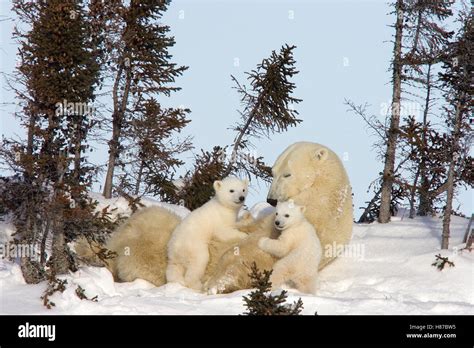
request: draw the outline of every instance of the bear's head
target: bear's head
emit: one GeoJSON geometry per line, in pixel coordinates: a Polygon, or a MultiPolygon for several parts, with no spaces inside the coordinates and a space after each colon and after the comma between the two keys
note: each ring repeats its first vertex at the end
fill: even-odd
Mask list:
{"type": "Polygon", "coordinates": [[[297,225],[306,218],[304,217],[305,207],[297,205],[291,200],[283,202],[279,202],[276,207],[275,218],[274,222],[275,228],[281,231],[291,227],[297,225]]]}
{"type": "Polygon", "coordinates": [[[273,180],[269,192],[267,199],[268,203],[275,206],[278,202],[296,198],[301,193],[309,189],[320,182],[328,184],[331,180],[331,175],[340,172],[334,168],[336,166],[342,166],[338,157],[328,148],[319,144],[308,142],[297,142],[286,149],[277,159],[272,169],[273,180]]]}
{"type": "Polygon", "coordinates": [[[213,186],[216,194],[215,196],[218,201],[223,205],[230,208],[234,209],[238,209],[244,204],[248,191],[248,180],[241,180],[235,177],[227,177],[221,181],[214,181],[213,186]]]}

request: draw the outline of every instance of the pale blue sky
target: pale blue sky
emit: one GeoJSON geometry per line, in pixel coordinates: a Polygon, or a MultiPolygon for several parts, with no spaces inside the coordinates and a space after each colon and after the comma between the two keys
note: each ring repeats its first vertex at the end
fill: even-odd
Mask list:
{"type": "MultiPolygon", "coordinates": [[[[176,83],[183,89],[167,100],[160,100],[166,105],[183,105],[191,109],[191,122],[184,134],[194,136],[195,151],[231,143],[235,135],[227,128],[238,120],[239,97],[232,88],[231,74],[244,81],[244,72],[252,69],[273,50],[278,49],[284,44],[296,45],[295,56],[299,73],[294,80],[297,86],[295,96],[304,100],[297,107],[303,123],[285,133],[255,142],[257,153],[265,158],[267,163],[272,164],[278,155],[289,145],[297,141],[319,142],[331,148],[343,159],[353,187],[354,195],[355,217],[360,215],[358,208],[370,197],[366,194],[367,186],[383,168],[371,147],[374,140],[360,119],[347,111],[343,98],[349,98],[358,103],[368,102],[372,113],[381,116],[381,104],[390,102],[391,92],[389,66],[392,50],[391,37],[393,30],[389,26],[393,21],[388,4],[383,0],[327,1],[209,1],[174,0],[162,21],[170,26],[177,43],[172,52],[177,63],[186,65],[190,68],[176,83]]],[[[0,53],[1,71],[9,73],[15,66],[15,46],[10,37],[11,22],[1,22],[0,53]]],[[[8,135],[17,132],[17,125],[8,114],[15,106],[0,108],[2,133],[8,135]]],[[[255,184],[248,200],[249,205],[265,199],[269,187],[255,184]]],[[[461,193],[455,207],[462,203],[462,212],[470,214],[474,205],[471,191],[461,193]]],[[[106,149],[99,145],[90,160],[105,164],[106,149]]],[[[0,0],[0,15],[10,15],[10,1],[0,0]]],[[[0,95],[3,102],[14,100],[10,93],[2,90],[0,95]]],[[[192,154],[186,154],[185,159],[191,164],[192,154]]]]}

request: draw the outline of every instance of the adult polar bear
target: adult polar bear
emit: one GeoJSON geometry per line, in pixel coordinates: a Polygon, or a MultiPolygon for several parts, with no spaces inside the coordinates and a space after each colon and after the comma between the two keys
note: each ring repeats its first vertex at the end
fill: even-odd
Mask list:
{"type": "MultiPolygon", "coordinates": [[[[287,148],[277,159],[272,169],[273,180],[267,200],[274,205],[279,201],[293,199],[296,204],[306,207],[305,216],[315,228],[323,249],[323,256],[319,268],[326,266],[334,257],[325,254],[325,245],[344,245],[350,240],[352,232],[352,196],[349,180],[341,161],[333,151],[323,145],[307,142],[298,142],[287,148]]],[[[145,279],[158,286],[165,284],[166,256],[167,244],[172,232],[181,219],[165,208],[153,207],[144,209],[131,216],[111,237],[107,244],[108,248],[118,253],[116,257],[109,262],[108,266],[117,281],[132,281],[137,278],[145,279]]],[[[221,242],[213,241],[210,246],[210,259],[204,278],[207,289],[211,292],[225,293],[249,287],[248,265],[255,261],[260,269],[270,269],[275,261],[273,257],[258,248],[258,240],[264,236],[277,237],[279,232],[274,229],[273,213],[263,218],[243,225],[239,228],[250,235],[242,241],[221,242]]]]}

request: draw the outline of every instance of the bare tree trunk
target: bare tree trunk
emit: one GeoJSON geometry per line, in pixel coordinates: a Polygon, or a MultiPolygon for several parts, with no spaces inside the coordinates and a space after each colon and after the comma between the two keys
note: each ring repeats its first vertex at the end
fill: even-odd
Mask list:
{"type": "Polygon", "coordinates": [[[378,221],[381,223],[389,223],[392,214],[390,210],[392,191],[396,150],[399,130],[400,116],[401,89],[402,61],[402,42],[403,20],[403,0],[397,0],[396,7],[396,12],[397,18],[395,27],[396,31],[394,47],[393,74],[392,111],[390,126],[387,133],[387,148],[385,156],[385,160],[382,183],[380,211],[378,221]]]}
{"type": "Polygon", "coordinates": [[[107,171],[105,180],[103,193],[104,197],[110,199],[112,194],[112,190],[114,171],[116,163],[116,159],[118,154],[118,150],[120,135],[120,121],[118,95],[119,84],[122,77],[123,68],[120,66],[117,72],[112,93],[113,95],[113,107],[114,109],[112,117],[112,136],[108,143],[109,147],[109,154],[107,171]]]}
{"type": "Polygon", "coordinates": [[[238,152],[238,150],[242,141],[243,137],[245,134],[252,121],[253,121],[254,114],[252,111],[251,115],[246,122],[244,126],[239,134],[236,138],[234,143],[229,164],[225,172],[224,171],[224,176],[228,176],[231,172],[233,167],[233,164],[236,160],[238,152]]]}
{"type": "Polygon", "coordinates": [[[106,175],[103,192],[104,197],[110,199],[112,195],[112,191],[114,172],[116,164],[116,160],[118,155],[118,146],[120,135],[120,131],[115,120],[117,118],[114,114],[113,119],[113,126],[112,139],[108,142],[109,148],[109,155],[106,175]]]}
{"type": "MultiPolygon", "coordinates": [[[[454,181],[455,167],[457,159],[459,155],[457,152],[458,147],[459,135],[461,119],[461,103],[458,101],[456,105],[454,125],[452,141],[453,141],[452,148],[456,150],[451,154],[447,178],[447,194],[445,210],[444,209],[442,238],[441,249],[448,249],[449,244],[450,230],[450,224],[452,212],[452,203],[454,195],[454,181]]],[[[458,99],[463,101],[463,98],[458,99]]]]}
{"type": "MultiPolygon", "coordinates": [[[[81,147],[82,143],[81,130],[80,123],[76,124],[77,128],[76,133],[76,137],[74,147],[75,145],[74,152],[74,180],[76,184],[78,184],[80,179],[81,163],[81,147]]],[[[79,115],[77,115],[77,117],[82,117],[79,115]]]]}
{"type": "Polygon", "coordinates": [[[423,122],[422,145],[423,149],[420,163],[419,168],[420,177],[419,200],[418,215],[425,216],[432,212],[432,199],[429,193],[429,183],[427,175],[426,160],[427,153],[426,155],[427,142],[426,138],[428,118],[429,106],[431,95],[431,63],[428,64],[427,79],[427,86],[425,102],[425,106],[423,116],[423,122]]]}
{"type": "Polygon", "coordinates": [[[413,185],[410,190],[410,200],[409,198],[410,207],[409,218],[413,219],[415,217],[416,213],[415,201],[417,186],[420,173],[420,168],[418,168],[417,172],[416,172],[414,180],[413,185]]]}
{"type": "MultiPolygon", "coordinates": [[[[64,231],[64,206],[61,197],[63,193],[61,188],[64,180],[64,176],[67,166],[67,159],[61,152],[59,155],[57,167],[58,179],[55,186],[52,205],[50,209],[50,214],[48,214],[51,221],[52,236],[51,265],[52,269],[55,274],[62,274],[67,273],[69,266],[69,261],[65,239],[64,231]]],[[[49,231],[45,231],[46,235],[49,231]]]]}
{"type": "Polygon", "coordinates": [[[104,197],[108,199],[112,197],[112,192],[114,173],[117,159],[119,155],[119,150],[122,130],[129,93],[131,80],[130,70],[128,68],[126,72],[124,91],[121,102],[119,102],[118,92],[123,70],[122,63],[120,68],[118,69],[113,89],[113,99],[114,109],[112,119],[112,137],[108,143],[109,147],[109,154],[107,171],[105,180],[103,193],[104,197]]]}
{"type": "Polygon", "coordinates": [[[55,274],[64,274],[68,272],[70,266],[69,262],[69,258],[67,252],[67,248],[65,240],[64,231],[62,221],[63,220],[59,218],[55,218],[54,228],[53,233],[52,249],[51,266],[55,274]]]}
{"type": "MultiPolygon", "coordinates": [[[[33,180],[33,162],[32,158],[34,147],[34,136],[37,117],[33,112],[29,115],[29,119],[27,133],[27,141],[26,152],[27,160],[25,164],[25,168],[24,179],[27,184],[31,185],[33,180]]],[[[26,204],[25,214],[26,216],[26,220],[25,227],[26,231],[34,231],[33,227],[36,225],[36,217],[35,210],[36,206],[34,202],[38,194],[37,191],[33,193],[34,198],[32,200],[31,195],[29,199],[25,200],[26,204]]],[[[27,267],[29,263],[25,262],[23,267],[27,267]]],[[[33,186],[30,186],[30,190],[33,186]]],[[[36,190],[36,187],[33,189],[36,190]]]]}
{"type": "Polygon", "coordinates": [[[27,140],[26,153],[28,160],[26,164],[25,178],[28,183],[30,183],[33,169],[32,168],[32,164],[33,162],[31,158],[33,153],[35,128],[37,119],[36,115],[33,113],[29,115],[29,120],[27,132],[27,140]]]}
{"type": "MultiPolygon", "coordinates": [[[[38,227],[40,220],[37,215],[38,207],[45,203],[41,201],[41,194],[38,190],[38,186],[43,184],[44,178],[44,173],[40,173],[36,179],[34,176],[32,155],[34,151],[34,137],[37,118],[33,110],[29,116],[27,134],[27,139],[26,150],[27,162],[25,165],[25,171],[24,175],[26,183],[30,184],[33,191],[25,202],[25,224],[22,229],[21,234],[21,242],[31,244],[36,244],[38,227]]],[[[44,269],[44,265],[34,260],[27,256],[20,257],[20,265],[24,279],[29,284],[33,284],[38,283],[45,279],[44,269]]],[[[54,122],[52,116],[48,114],[48,127],[42,151],[48,152],[52,136],[52,130],[54,126],[54,122]]]]}
{"type": "Polygon", "coordinates": [[[135,192],[134,192],[136,196],[138,196],[140,191],[140,187],[142,179],[144,164],[143,160],[142,162],[141,160],[135,187],[135,192]]]}
{"type": "Polygon", "coordinates": [[[446,204],[444,212],[443,221],[442,241],[441,246],[442,249],[448,249],[449,244],[450,230],[450,225],[452,210],[452,204],[454,193],[454,167],[455,163],[454,158],[452,158],[449,165],[448,176],[448,186],[446,204]]]}
{"type": "MultiPolygon", "coordinates": [[[[24,279],[27,284],[37,284],[45,279],[44,264],[33,258],[33,255],[28,256],[20,256],[20,266],[22,273],[24,279]]],[[[31,245],[35,245],[37,238],[38,225],[39,220],[36,216],[35,211],[35,199],[34,199],[27,202],[26,210],[27,218],[24,228],[27,235],[24,236],[23,243],[28,243],[31,245]]]]}
{"type": "Polygon", "coordinates": [[[114,173],[116,162],[117,155],[118,151],[118,140],[120,136],[120,132],[117,127],[115,122],[113,122],[113,131],[111,140],[108,142],[109,148],[109,154],[107,170],[104,186],[103,193],[104,197],[110,199],[112,195],[112,189],[114,173]]]}
{"type": "MultiPolygon", "coordinates": [[[[249,117],[244,125],[235,139],[232,150],[230,161],[228,166],[225,171],[223,175],[224,177],[229,175],[233,168],[233,164],[236,159],[238,152],[239,148],[241,145],[244,136],[255,118],[255,114],[260,107],[262,100],[261,96],[259,96],[254,105],[252,110],[249,115],[249,117]]],[[[238,81],[234,78],[233,78],[236,82],[238,81]]]]}
{"type": "Polygon", "coordinates": [[[46,261],[46,245],[48,237],[50,233],[51,218],[48,218],[43,234],[40,245],[40,263],[43,267],[45,265],[46,261]]]}
{"type": "Polygon", "coordinates": [[[27,284],[37,284],[45,279],[45,275],[42,267],[38,263],[37,261],[33,261],[30,257],[20,257],[20,266],[22,273],[24,279],[27,284]]]}

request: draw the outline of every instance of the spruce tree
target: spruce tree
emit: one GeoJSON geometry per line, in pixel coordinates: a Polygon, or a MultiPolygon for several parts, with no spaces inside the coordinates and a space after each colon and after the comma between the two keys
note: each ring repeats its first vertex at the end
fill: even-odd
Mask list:
{"type": "Polygon", "coordinates": [[[144,105],[136,110],[134,118],[131,122],[127,136],[134,140],[133,146],[126,151],[128,156],[131,169],[131,173],[135,173],[133,192],[136,196],[140,195],[151,194],[158,197],[163,201],[167,201],[171,199],[168,189],[172,184],[174,174],[177,168],[185,163],[176,156],[193,148],[189,138],[183,140],[177,139],[177,135],[190,121],[185,118],[189,110],[185,109],[162,108],[156,99],[152,98],[142,104],[144,105]]]}
{"type": "Polygon", "coordinates": [[[377,137],[374,147],[377,151],[377,155],[384,164],[383,173],[370,185],[374,190],[374,196],[368,203],[359,221],[369,222],[375,217],[382,223],[388,222],[395,211],[395,205],[407,198],[411,206],[410,216],[413,217],[417,211],[421,216],[433,211],[435,202],[445,186],[439,184],[443,178],[443,173],[432,166],[430,142],[438,146],[441,134],[432,126],[428,116],[434,112],[435,102],[439,88],[435,72],[445,46],[452,34],[446,27],[446,20],[452,16],[452,2],[447,0],[433,1],[416,0],[412,1],[396,0],[394,4],[395,9],[393,13],[396,17],[394,48],[391,68],[393,89],[391,105],[388,118],[381,121],[375,116],[367,116],[366,111],[367,104],[359,106],[348,100],[345,101],[352,111],[361,117],[377,137]],[[423,106],[423,118],[421,123],[412,124],[411,109],[403,110],[402,105],[407,102],[414,106],[416,99],[421,99],[423,106]],[[402,112],[407,112],[407,117],[402,118],[402,112]]]}
{"type": "Polygon", "coordinates": [[[287,293],[284,289],[279,295],[271,295],[271,289],[272,285],[270,281],[271,271],[264,270],[263,272],[259,271],[254,261],[251,266],[251,270],[249,274],[251,281],[251,286],[256,289],[247,296],[243,296],[243,300],[247,309],[244,315],[299,315],[303,308],[303,304],[301,298],[296,302],[292,304],[286,304],[287,297],[287,293]]]}
{"type": "Polygon", "coordinates": [[[117,166],[126,167],[122,157],[124,150],[128,146],[137,146],[133,138],[127,138],[127,134],[133,134],[129,130],[136,112],[144,108],[145,104],[149,102],[152,97],[167,96],[180,89],[172,85],[175,81],[187,68],[171,62],[172,57],[168,50],[176,44],[174,38],[169,35],[169,27],[159,22],[171,1],[145,1],[131,0],[130,2],[112,1],[102,5],[96,4],[94,10],[99,15],[95,25],[98,40],[103,39],[104,44],[103,51],[106,55],[109,66],[105,70],[104,74],[112,73],[113,79],[112,97],[113,101],[112,124],[112,134],[108,143],[109,153],[103,193],[106,198],[110,198],[112,194],[114,175],[117,166]]]}
{"type": "Polygon", "coordinates": [[[263,60],[256,68],[247,74],[250,85],[248,88],[238,82],[236,78],[232,76],[236,89],[240,96],[240,100],[243,108],[240,112],[241,122],[232,128],[237,134],[232,145],[232,149],[225,173],[226,177],[231,173],[242,173],[247,175],[249,179],[253,176],[271,182],[271,172],[269,167],[264,164],[262,157],[249,156],[253,147],[252,140],[270,136],[275,133],[285,132],[289,127],[298,125],[301,121],[298,117],[298,113],[294,108],[301,100],[292,96],[296,86],[291,80],[298,72],[295,67],[293,52],[296,46],[283,45],[279,52],[272,51],[270,57],[263,60]]]}
{"type": "Polygon", "coordinates": [[[473,81],[474,75],[474,29],[473,16],[470,12],[462,18],[462,27],[455,40],[449,46],[443,58],[443,71],[440,76],[446,91],[445,97],[448,104],[444,110],[446,116],[445,120],[449,131],[446,153],[449,157],[447,177],[446,200],[443,217],[443,227],[441,249],[447,249],[449,245],[451,215],[453,211],[453,202],[456,186],[462,182],[455,180],[458,172],[464,180],[464,184],[472,188],[474,184],[474,179],[472,173],[472,158],[469,154],[472,144],[472,129],[469,121],[473,111],[473,104],[472,97],[474,93],[473,81]],[[464,165],[467,159],[468,165],[464,165]]]}
{"type": "Polygon", "coordinates": [[[409,217],[413,219],[416,214],[423,215],[436,212],[439,197],[446,189],[446,152],[447,140],[446,136],[432,126],[430,122],[417,122],[414,117],[409,117],[404,120],[404,124],[400,128],[400,147],[402,152],[405,152],[406,160],[404,164],[404,170],[412,177],[405,179],[401,178],[397,180],[398,184],[402,186],[409,196],[410,212],[409,217]],[[417,207],[417,197],[419,197],[418,202],[418,210],[417,207]]]}
{"type": "MultiPolygon", "coordinates": [[[[252,141],[258,139],[263,136],[268,137],[275,133],[285,132],[289,127],[298,125],[301,121],[297,117],[298,113],[294,108],[301,100],[292,96],[296,86],[290,79],[298,73],[293,56],[294,46],[284,45],[279,52],[273,51],[270,56],[257,65],[256,69],[248,73],[249,87],[240,84],[235,77],[231,76],[236,85],[243,108],[240,112],[241,118],[237,125],[232,128],[237,134],[231,146],[215,146],[211,152],[202,150],[201,154],[196,156],[193,170],[187,172],[180,181],[178,192],[171,201],[180,202],[190,209],[195,209],[209,200],[214,193],[212,185],[215,180],[219,180],[229,175],[244,175],[251,179],[255,177],[268,182],[271,181],[271,168],[265,164],[262,157],[251,155],[252,141]],[[226,154],[229,147],[231,153],[230,158],[226,158],[226,154]]],[[[173,196],[172,190],[168,196],[173,196]]]]}
{"type": "MultiPolygon", "coordinates": [[[[391,214],[390,210],[392,190],[397,177],[396,166],[397,149],[399,142],[401,114],[402,93],[406,92],[407,86],[414,82],[420,81],[421,67],[427,64],[432,64],[439,61],[439,52],[451,34],[442,25],[443,21],[452,15],[451,7],[453,3],[449,0],[431,1],[420,0],[410,1],[396,0],[394,5],[395,9],[394,13],[396,17],[394,46],[392,64],[392,81],[393,89],[392,94],[391,113],[388,127],[386,131],[386,149],[384,155],[384,167],[383,171],[380,198],[380,212],[378,218],[379,223],[386,223],[390,221],[391,214]]],[[[422,181],[425,176],[423,162],[422,163],[422,181]]],[[[428,113],[428,104],[424,108],[428,113]]]]}
{"type": "Polygon", "coordinates": [[[412,218],[416,213],[423,216],[433,212],[435,196],[431,195],[435,191],[432,184],[440,179],[435,176],[430,179],[428,166],[430,150],[428,146],[428,133],[437,131],[430,124],[428,117],[435,105],[436,97],[435,93],[438,88],[438,82],[433,72],[440,61],[441,55],[445,47],[453,33],[444,27],[444,21],[452,16],[452,1],[443,0],[438,2],[426,1],[417,1],[407,4],[407,24],[405,28],[407,39],[406,47],[409,47],[403,58],[405,64],[404,73],[404,80],[407,86],[412,86],[425,94],[422,98],[423,108],[422,129],[420,142],[414,145],[418,146],[419,156],[411,158],[413,176],[412,187],[410,191],[412,208],[410,214],[412,218]],[[416,207],[416,196],[418,196],[419,203],[418,210],[416,207]]]}
{"type": "Polygon", "coordinates": [[[74,238],[81,230],[79,222],[92,221],[93,202],[86,198],[85,193],[90,186],[91,167],[87,163],[85,155],[87,148],[87,135],[93,123],[89,106],[94,102],[94,90],[98,81],[98,71],[97,54],[90,40],[84,7],[80,1],[68,1],[53,0],[33,2],[17,0],[12,7],[20,22],[28,27],[28,31],[22,31],[15,27],[14,36],[19,45],[17,72],[11,83],[23,107],[17,115],[28,133],[24,142],[9,139],[4,142],[8,162],[17,175],[7,189],[17,190],[15,194],[22,193],[10,207],[16,229],[16,242],[40,245],[39,263],[26,257],[20,260],[26,282],[37,282],[45,278],[45,269],[56,275],[75,268],[74,261],[66,243],[74,238]]]}

